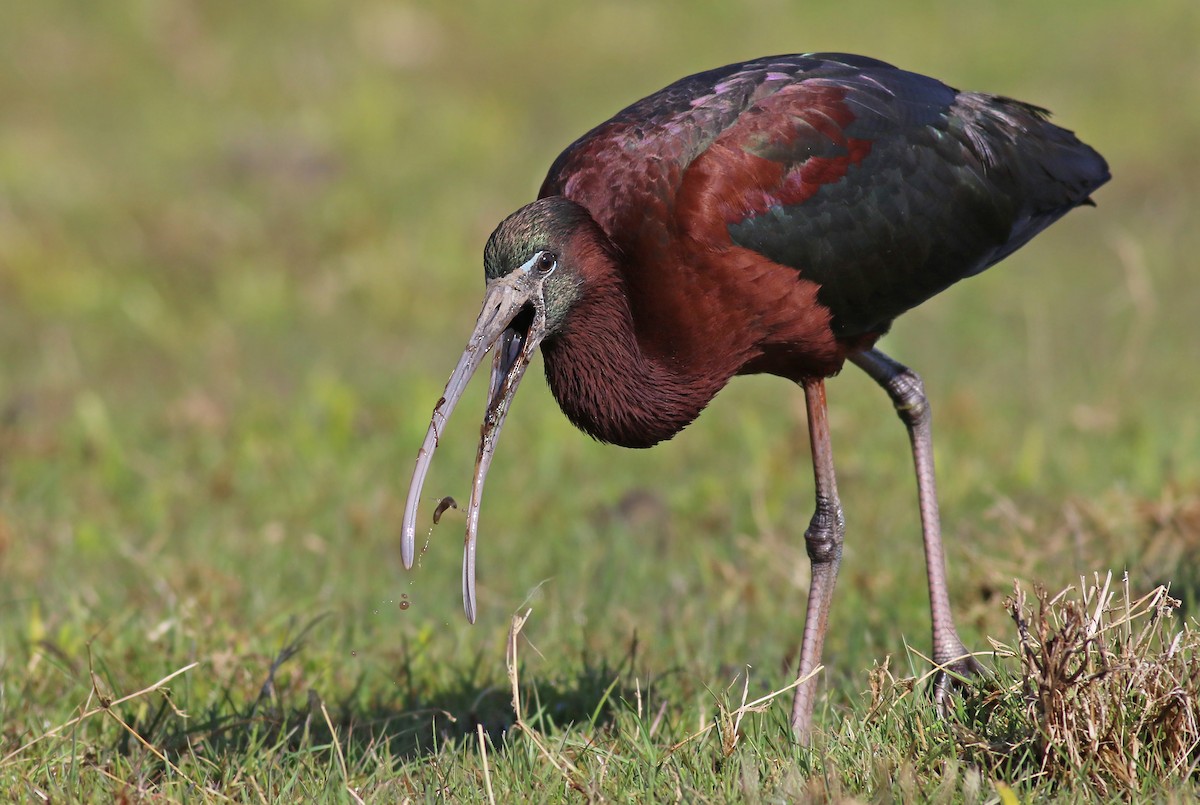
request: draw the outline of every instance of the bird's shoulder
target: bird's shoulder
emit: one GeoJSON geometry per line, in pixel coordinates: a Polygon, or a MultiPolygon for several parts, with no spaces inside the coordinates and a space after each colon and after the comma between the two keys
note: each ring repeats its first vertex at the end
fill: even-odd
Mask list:
{"type": "Polygon", "coordinates": [[[609,233],[621,234],[636,230],[638,220],[673,221],[678,203],[686,200],[688,173],[727,174],[725,197],[731,206],[720,213],[726,224],[745,219],[749,213],[790,200],[799,179],[788,176],[796,167],[841,150],[847,140],[870,142],[924,126],[936,126],[955,98],[955,91],[939,82],[867,57],[817,53],[766,57],[725,66],[688,76],[634,103],[577,139],[553,163],[538,195],[564,195],[586,206],[609,233]],[[761,185],[761,192],[740,199],[730,190],[736,181],[743,189],[761,185]],[[779,174],[779,187],[770,186],[768,174],[779,174]],[[755,178],[743,174],[750,165],[762,175],[755,178]]]}

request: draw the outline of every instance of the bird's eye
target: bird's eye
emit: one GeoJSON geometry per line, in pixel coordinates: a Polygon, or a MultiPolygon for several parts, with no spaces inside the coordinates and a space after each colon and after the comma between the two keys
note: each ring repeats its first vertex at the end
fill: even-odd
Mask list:
{"type": "Polygon", "coordinates": [[[553,252],[545,251],[541,251],[536,259],[535,264],[538,272],[543,275],[547,275],[554,271],[557,266],[557,260],[556,256],[553,252]]]}

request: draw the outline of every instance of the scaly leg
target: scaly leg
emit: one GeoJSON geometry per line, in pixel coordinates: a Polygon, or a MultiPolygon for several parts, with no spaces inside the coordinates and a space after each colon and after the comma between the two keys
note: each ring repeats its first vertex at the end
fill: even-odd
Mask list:
{"type": "MultiPolygon", "coordinates": [[[[829,611],[841,557],[845,530],[842,510],[837,491],[828,424],[824,380],[818,379],[803,382],[805,395],[815,482],[816,508],[805,535],[806,547],[811,564],[812,572],[798,674],[798,679],[808,675],[820,664],[829,611]]],[[[794,696],[791,724],[798,742],[807,743],[810,737],[817,682],[815,677],[798,686],[794,696]]]]}
{"type": "MultiPolygon", "coordinates": [[[[982,668],[970,654],[958,636],[953,620],[946,582],[945,560],[941,536],[932,446],[931,413],[920,376],[875,348],[854,356],[849,359],[885,389],[909,432],[916,474],[930,597],[933,643],[933,660],[938,667],[963,674],[974,674],[982,668]]],[[[952,678],[943,670],[936,675],[934,694],[939,708],[945,709],[952,684],[952,678]]]]}

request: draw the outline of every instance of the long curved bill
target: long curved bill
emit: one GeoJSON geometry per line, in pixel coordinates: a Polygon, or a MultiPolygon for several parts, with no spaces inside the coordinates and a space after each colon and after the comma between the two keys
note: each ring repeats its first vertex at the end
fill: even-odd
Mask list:
{"type": "Polygon", "coordinates": [[[415,558],[415,520],[424,482],[443,429],[469,382],[488,351],[495,347],[488,402],[483,422],[470,500],[466,510],[467,519],[463,563],[463,587],[464,609],[468,620],[473,623],[476,617],[475,566],[478,520],[483,488],[499,434],[521,379],[545,333],[544,312],[531,277],[520,271],[489,283],[482,310],[464,352],[449,379],[442,397],[434,407],[429,428],[418,455],[406,503],[401,544],[402,559],[406,568],[411,568],[415,558]],[[512,325],[528,304],[534,311],[527,332],[512,325]]]}

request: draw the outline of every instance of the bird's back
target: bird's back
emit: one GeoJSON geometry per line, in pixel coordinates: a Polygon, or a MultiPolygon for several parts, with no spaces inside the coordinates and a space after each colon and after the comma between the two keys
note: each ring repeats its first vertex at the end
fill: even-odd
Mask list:
{"type": "Polygon", "coordinates": [[[1044,110],[1000,96],[960,92],[935,80],[866,58],[833,53],[762,58],[689,76],[626,108],[569,146],[552,166],[539,195],[564,195],[584,205],[630,259],[628,271],[655,272],[667,257],[664,244],[692,243],[711,252],[746,248],[820,286],[818,300],[831,311],[833,332],[840,338],[851,339],[886,330],[892,319],[964,277],[976,274],[1014,251],[1067,211],[1090,200],[1088,195],[1110,178],[1103,158],[1068,131],[1048,123],[1044,110]]]}

